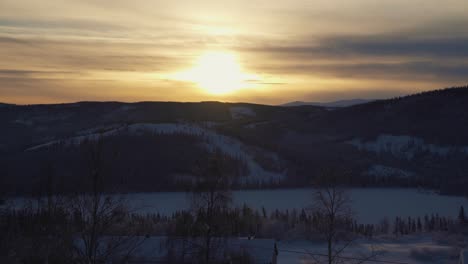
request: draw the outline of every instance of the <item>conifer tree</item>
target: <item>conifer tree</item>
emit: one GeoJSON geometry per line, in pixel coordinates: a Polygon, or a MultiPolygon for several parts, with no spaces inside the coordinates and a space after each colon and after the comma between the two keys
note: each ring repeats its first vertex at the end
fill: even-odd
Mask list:
{"type": "Polygon", "coordinates": [[[464,207],[462,206],[461,205],[459,212],[458,219],[460,224],[465,224],[466,222],[466,216],[464,211],[464,207]]]}

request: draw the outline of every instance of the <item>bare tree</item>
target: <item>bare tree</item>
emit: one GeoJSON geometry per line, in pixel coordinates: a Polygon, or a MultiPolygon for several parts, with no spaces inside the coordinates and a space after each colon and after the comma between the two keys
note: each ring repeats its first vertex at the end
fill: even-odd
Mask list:
{"type": "Polygon", "coordinates": [[[347,195],[343,189],[341,189],[334,185],[330,185],[319,189],[315,192],[315,202],[314,207],[315,211],[319,216],[319,232],[325,237],[327,244],[327,256],[329,264],[336,263],[337,258],[349,244],[347,241],[338,248],[336,243],[340,237],[340,234],[342,238],[344,234],[340,232],[343,222],[351,218],[350,201],[347,195]]]}
{"type": "MultiPolygon", "coordinates": [[[[14,241],[11,241],[16,237],[10,225],[7,220],[8,215],[10,211],[6,194],[6,190],[0,187],[0,263],[7,263],[8,261],[12,262],[10,256],[12,255],[13,247],[12,245],[14,241]]],[[[3,186],[3,182],[5,181],[5,174],[3,170],[0,173],[0,186],[3,186]]]]}
{"type": "Polygon", "coordinates": [[[142,241],[138,237],[132,236],[129,231],[130,227],[127,220],[128,212],[124,198],[116,195],[106,194],[105,190],[103,141],[90,142],[88,155],[89,161],[89,180],[91,181],[90,192],[77,194],[70,199],[70,206],[78,231],[80,243],[76,243],[75,248],[78,258],[78,262],[89,264],[104,263],[114,257],[122,259],[129,258],[131,253],[142,241]]]}
{"type": "Polygon", "coordinates": [[[228,210],[232,200],[230,189],[230,180],[224,169],[226,162],[221,154],[216,153],[208,160],[207,164],[199,164],[197,170],[199,179],[192,193],[192,209],[196,218],[196,227],[199,231],[203,242],[199,245],[203,254],[204,263],[209,263],[212,258],[213,238],[222,235],[226,233],[225,226],[222,219],[223,214],[228,210]]]}
{"type": "Polygon", "coordinates": [[[70,227],[68,222],[69,218],[66,209],[66,205],[63,196],[59,195],[55,170],[52,163],[48,162],[42,167],[37,195],[37,207],[36,218],[43,219],[39,221],[40,228],[38,236],[34,240],[36,247],[45,260],[44,263],[55,262],[64,262],[65,259],[69,259],[71,255],[72,236],[70,227]]]}
{"type": "MultiPolygon", "coordinates": [[[[339,184],[340,178],[340,174],[332,168],[323,173],[319,179],[313,196],[314,200],[311,208],[313,214],[315,214],[318,220],[316,228],[319,233],[325,240],[327,244],[326,263],[330,264],[343,263],[360,263],[373,260],[379,253],[372,248],[372,252],[361,257],[354,261],[343,256],[344,251],[353,244],[356,238],[355,234],[349,229],[352,224],[353,214],[351,207],[352,201],[349,194],[344,187],[339,184]]],[[[320,263],[324,260],[314,257],[313,262],[320,263]]]]}

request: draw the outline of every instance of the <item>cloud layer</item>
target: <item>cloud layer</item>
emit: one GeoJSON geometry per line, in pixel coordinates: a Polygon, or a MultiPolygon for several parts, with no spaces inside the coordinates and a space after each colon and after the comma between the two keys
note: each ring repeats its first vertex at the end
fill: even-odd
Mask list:
{"type": "Polygon", "coordinates": [[[39,103],[90,100],[118,100],[125,101],[158,100],[194,101],[205,100],[244,101],[275,104],[290,100],[332,100],[356,97],[365,98],[383,97],[467,83],[468,72],[468,19],[463,10],[468,10],[468,2],[452,0],[442,2],[433,0],[419,1],[381,1],[357,0],[340,2],[295,0],[291,1],[213,1],[209,0],[188,2],[157,0],[115,1],[111,4],[99,0],[70,1],[3,0],[0,6],[0,101],[19,103],[39,103]],[[208,95],[191,83],[177,81],[170,78],[173,73],[189,67],[200,53],[211,50],[223,50],[235,53],[246,70],[262,77],[253,89],[241,89],[237,93],[224,96],[208,95]]]}

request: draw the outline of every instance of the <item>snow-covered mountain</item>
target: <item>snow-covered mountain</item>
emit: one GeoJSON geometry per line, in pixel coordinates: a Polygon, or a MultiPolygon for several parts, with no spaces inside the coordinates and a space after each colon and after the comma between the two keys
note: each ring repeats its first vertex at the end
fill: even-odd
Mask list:
{"type": "Polygon", "coordinates": [[[132,191],[168,190],[184,188],[196,179],[195,167],[206,162],[213,153],[219,153],[226,161],[224,171],[234,176],[239,187],[305,186],[316,180],[325,169],[331,167],[341,172],[343,184],[354,185],[401,186],[421,186],[435,188],[447,193],[461,193],[468,189],[468,87],[458,87],[338,108],[332,111],[320,106],[286,107],[239,103],[204,102],[200,103],[151,102],[134,103],[104,102],[83,102],[71,104],[43,105],[10,105],[0,108],[0,173],[6,176],[0,186],[4,188],[25,191],[39,181],[45,168],[52,167],[70,189],[77,188],[80,179],[86,172],[86,149],[99,140],[103,142],[110,173],[111,188],[132,191]]]}

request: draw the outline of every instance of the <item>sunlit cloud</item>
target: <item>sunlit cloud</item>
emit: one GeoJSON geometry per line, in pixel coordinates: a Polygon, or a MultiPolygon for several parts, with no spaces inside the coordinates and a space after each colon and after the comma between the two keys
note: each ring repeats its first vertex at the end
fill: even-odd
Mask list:
{"type": "Polygon", "coordinates": [[[411,92],[461,84],[466,80],[468,65],[468,20],[464,11],[468,8],[467,1],[451,0],[443,5],[438,1],[382,1],[356,0],[337,3],[323,0],[313,1],[298,0],[274,2],[263,0],[214,1],[208,0],[185,2],[163,0],[113,1],[113,5],[100,1],[66,1],[4,0],[0,5],[0,82],[1,101],[35,103],[88,100],[144,101],[149,100],[196,101],[205,100],[242,101],[276,104],[289,100],[330,100],[357,97],[364,98],[398,95],[411,92]],[[220,51],[225,53],[217,58],[206,59],[203,54],[212,54],[220,51]]]}
{"type": "Polygon", "coordinates": [[[256,84],[260,77],[250,73],[246,73],[235,55],[225,51],[210,51],[202,54],[196,59],[192,67],[189,69],[174,73],[169,77],[182,81],[186,81],[195,83],[201,89],[210,94],[217,95],[223,95],[230,94],[237,91],[237,90],[251,88],[256,84]]]}

